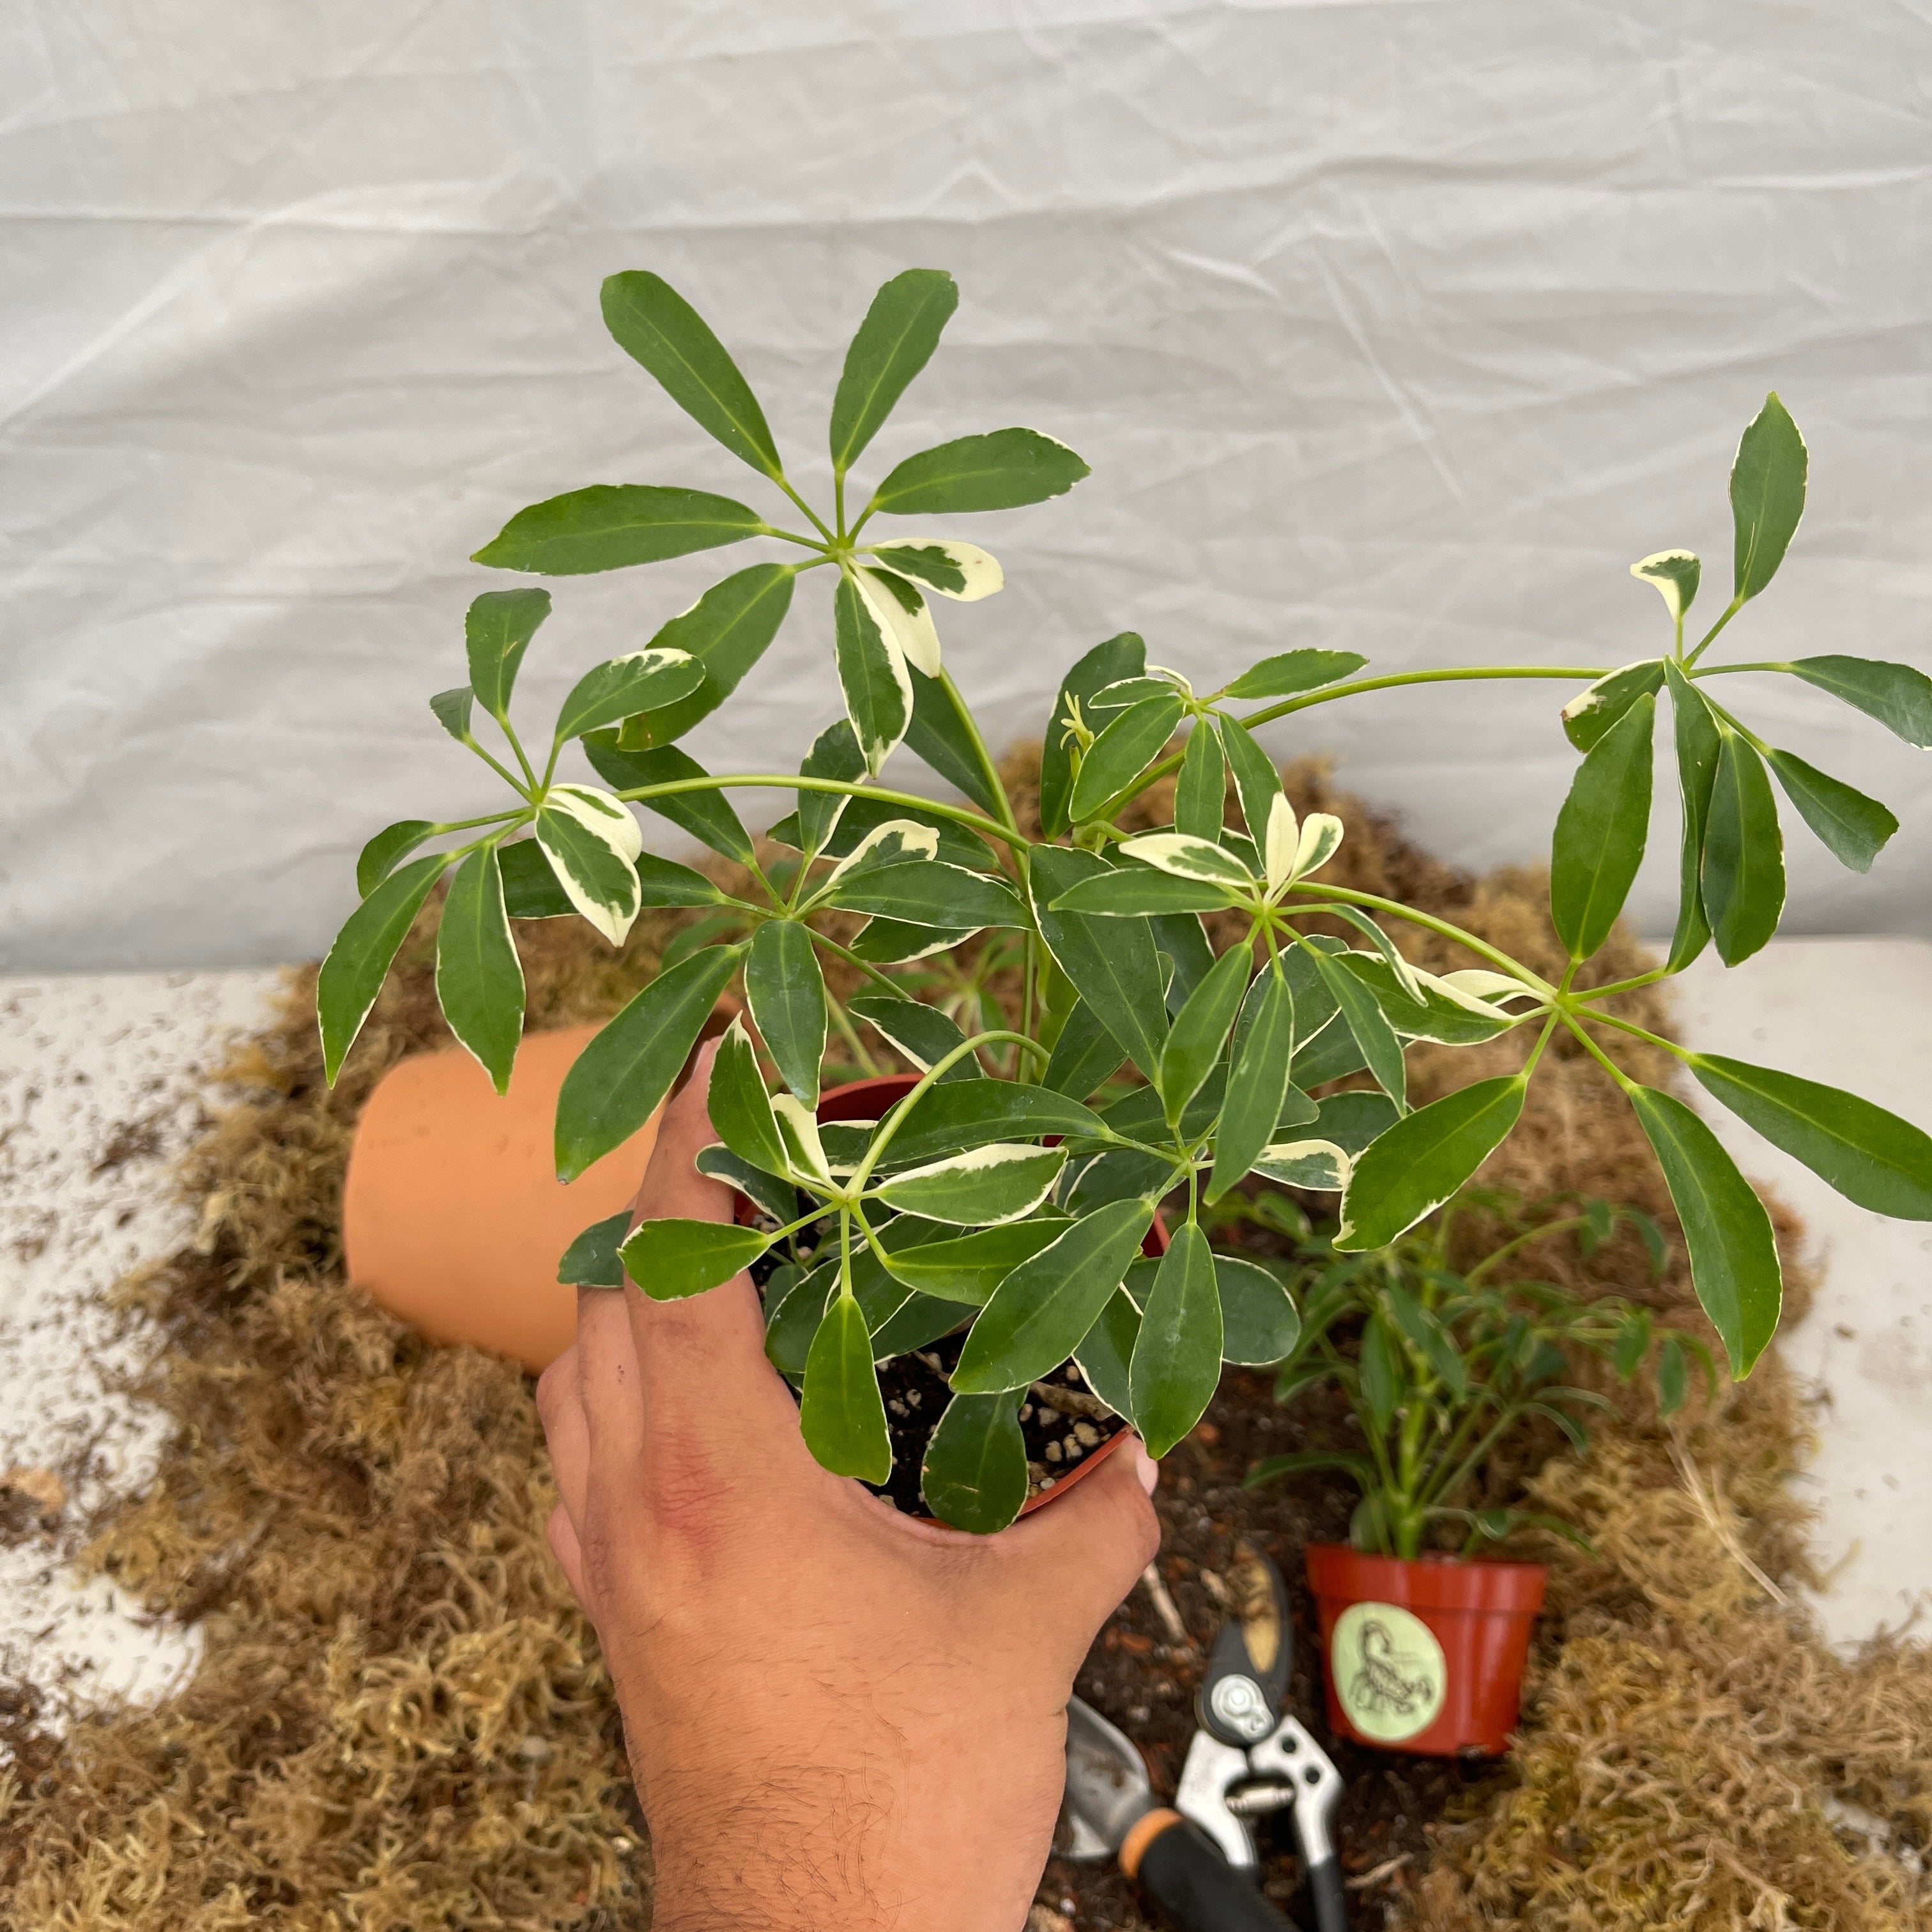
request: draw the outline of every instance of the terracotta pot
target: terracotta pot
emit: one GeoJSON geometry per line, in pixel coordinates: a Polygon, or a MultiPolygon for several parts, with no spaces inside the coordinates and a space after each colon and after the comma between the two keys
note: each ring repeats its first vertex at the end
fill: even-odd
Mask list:
{"type": "MultiPolygon", "coordinates": [[[[816,1116],[820,1122],[877,1119],[916,1085],[918,1076],[888,1075],[862,1079],[825,1090],[818,1106],[816,1116]]],[[[1068,1472],[1058,1478],[1052,1488],[1030,1496],[1022,1508],[1022,1516],[1053,1502],[1103,1462],[1128,1439],[1129,1431],[1123,1429],[1088,1454],[1068,1472]]],[[[1143,1252],[1155,1258],[1166,1252],[1169,1238],[1164,1224],[1157,1215],[1143,1241],[1143,1252]]],[[[749,1203],[741,1203],[746,1214],[751,1211],[749,1203]]]]}
{"type": "Polygon", "coordinates": [[[527,1036],[519,1049],[507,1096],[497,1096],[482,1067],[460,1048],[412,1056],[391,1069],[370,1094],[356,1130],[344,1187],[343,1230],[349,1276],[382,1306],[436,1342],[464,1342],[502,1354],[539,1372],[575,1340],[577,1291],[555,1279],[561,1254],[584,1228],[628,1206],[637,1192],[656,1136],[658,1116],[567,1186],[557,1183],[553,1150],[554,1106],[566,1072],[598,1028],[589,1025],[527,1036]]]}
{"type": "Polygon", "coordinates": [[[1307,1577],[1317,1600],[1324,1650],[1328,1720],[1336,1734],[1380,1748],[1438,1756],[1502,1754],[1517,1721],[1521,1678],[1535,1616],[1544,1600],[1547,1573],[1544,1565],[1431,1557],[1414,1560],[1366,1555],[1345,1545],[1309,1544],[1306,1551],[1307,1577]]]}

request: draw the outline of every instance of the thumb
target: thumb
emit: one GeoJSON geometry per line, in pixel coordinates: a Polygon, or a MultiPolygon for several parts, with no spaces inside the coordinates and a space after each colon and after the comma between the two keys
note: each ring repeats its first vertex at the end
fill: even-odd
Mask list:
{"type": "Polygon", "coordinates": [[[1048,1506],[1029,1514],[1001,1534],[1030,1586],[1048,1586],[1036,1600],[1058,1600],[1087,1618],[1078,1640],[1082,1651],[1100,1624],[1118,1607],[1158,1550],[1161,1527],[1150,1497],[1158,1469],[1138,1436],[1130,1432],[1126,1442],[1097,1469],[1048,1506]]]}

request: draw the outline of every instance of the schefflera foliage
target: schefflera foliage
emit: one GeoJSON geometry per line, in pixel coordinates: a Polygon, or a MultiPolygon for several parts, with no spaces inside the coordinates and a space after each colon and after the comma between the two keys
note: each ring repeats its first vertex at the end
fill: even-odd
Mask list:
{"type": "MultiPolygon", "coordinates": [[[[668,1093],[721,995],[737,986],[750,1020],[720,1050],[710,1096],[718,1142],[700,1161],[760,1207],[764,1226],[614,1220],[586,1231],[562,1260],[560,1278],[668,1298],[708,1292],[776,1248],[766,1298],[771,1356],[800,1388],[804,1433],[827,1468],[880,1482],[891,1457],[876,1364],[963,1330],[950,1401],[922,1475],[934,1512],[975,1531],[1010,1521],[1027,1489],[1018,1410],[1032,1382],[1071,1356],[1094,1390],[1163,1453],[1199,1418],[1225,1361],[1274,1362],[1295,1346],[1298,1310],[1274,1275],[1210,1250],[1203,1214],[1251,1174],[1339,1198],[1338,1252],[1384,1250],[1459,1191],[1516,1124],[1547,1042],[1562,1029],[1600,1060],[1642,1118],[1678,1209],[1697,1292],[1737,1375],[1746,1374],[1777,1325],[1779,1268],[1767,1214],[1707,1125],[1677,1097],[1630,1082],[1589,1029],[1640,1034],[1618,996],[1685,967],[1708,944],[1736,964],[1775,930],[1784,895],[1777,782],[1834,854],[1862,868],[1894,826],[1885,808],[1759,739],[1718,700],[1718,676],[1750,672],[1805,681],[1922,746],[1932,743],[1932,682],[1911,668],[1836,655],[1772,664],[1708,663],[1709,647],[1775,572],[1804,506],[1804,446],[1775,396],[1745,432],[1733,470],[1734,594],[1715,624],[1686,648],[1698,560],[1670,550],[1634,566],[1664,595],[1670,648],[1622,668],[1485,665],[1366,677],[1358,654],[1311,647],[1274,655],[1204,694],[1124,633],[1094,646],[1067,670],[1047,724],[1037,839],[1021,832],[974,717],[942,663],[932,599],[974,600],[1000,587],[999,564],[944,520],[1058,496],[1087,472],[1064,443],[1027,428],[975,433],[899,459],[848,518],[850,474],[934,349],[958,299],[950,276],[912,269],[880,288],[850,346],[830,411],[831,502],[812,506],[792,481],[753,390],[710,327],[657,275],[615,275],[603,291],[610,332],[682,408],[789,503],[809,528],[790,530],[732,498],[670,484],[596,484],[520,512],[477,560],[523,574],[567,577],[760,538],[803,553],[728,575],[638,650],[586,670],[532,750],[511,719],[518,671],[551,602],[534,584],[482,594],[466,622],[467,682],[430,700],[442,725],[506,784],[510,802],[481,817],[393,824],[370,840],[357,868],[361,898],[322,970],[318,1004],[332,1079],[416,914],[446,876],[436,983],[452,1029],[503,1088],[521,1032],[523,996],[512,921],[577,916],[616,944],[645,906],[701,909],[656,974],[586,1047],[563,1084],[555,1128],[559,1176],[572,1179],[639,1128],[668,1093]],[[1583,757],[1554,832],[1550,912],[1570,962],[1556,983],[1453,924],[1321,878],[1344,832],[1331,816],[1297,822],[1257,728],[1366,689],[1504,676],[1582,682],[1562,721],[1583,757]],[[803,574],[830,570],[838,715],[794,773],[710,774],[675,742],[755,672],[803,574]],[[1682,910],[1669,962],[1639,981],[1577,988],[1624,904],[1648,836],[1658,706],[1670,710],[1684,811],[1682,910]],[[814,1124],[827,1049],[862,1064],[868,1031],[925,1070],[914,1091],[874,1123],[814,1124]],[[1533,1028],[1523,1070],[1411,1108],[1404,1057],[1412,1042],[1471,1044],[1533,1028]],[[1024,989],[1004,1011],[980,975],[970,1034],[921,991],[936,962],[977,934],[1024,989]],[[750,872],[745,896],[644,848],[637,806],[750,872]],[[1414,968],[1388,935],[1408,922],[1460,941],[1477,964],[1438,976],[1414,968]],[[728,793],[767,788],[794,795],[770,834],[787,856],[765,866],[728,793]],[[946,803],[885,786],[878,775],[902,746],[965,796],[946,803]],[[1132,832],[1120,820],[1157,778],[1178,772],[1172,826],[1132,832]],[[824,958],[857,968],[866,989],[842,1004],[827,999],[824,958]],[[1237,943],[1216,956],[1201,915],[1240,914],[1237,943]],[[818,928],[832,910],[866,922],[849,946],[818,928]],[[1172,1238],[1158,1261],[1142,1250],[1161,1202],[1172,1238]],[[1347,926],[1349,942],[1306,929],[1316,914],[1347,926]],[[878,520],[904,517],[932,526],[901,536],[878,520]],[[560,771],[580,750],[598,783],[560,771]]],[[[1932,1140],[1880,1108],[1796,1076],[1669,1046],[1710,1093],[1852,1198],[1883,1214],[1932,1219],[1932,1140]]]]}

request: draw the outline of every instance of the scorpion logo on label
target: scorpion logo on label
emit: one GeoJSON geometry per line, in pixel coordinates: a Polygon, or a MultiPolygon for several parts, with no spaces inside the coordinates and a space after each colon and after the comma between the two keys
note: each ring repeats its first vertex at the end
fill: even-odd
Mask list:
{"type": "Polygon", "coordinates": [[[1416,1736],[1432,1723],[1442,1708],[1447,1684],[1444,1653],[1432,1633],[1412,1613],[1396,1606],[1378,1602],[1352,1604],[1337,1619],[1330,1641],[1330,1664],[1338,1697],[1351,1723],[1360,1734],[1382,1742],[1396,1742],[1416,1736]]]}

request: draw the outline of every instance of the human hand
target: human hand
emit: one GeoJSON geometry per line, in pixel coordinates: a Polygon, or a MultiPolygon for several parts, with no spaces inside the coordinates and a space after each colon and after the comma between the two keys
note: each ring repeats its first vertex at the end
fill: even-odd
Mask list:
{"type": "MultiPolygon", "coordinates": [[[[625,1720],[628,1753],[656,1858],[656,1932],[868,1932],[888,1927],[950,1932],[1012,1932],[1022,1924],[1048,1852],[1064,1780],[1064,1708],[1088,1645],[1156,1549],[1153,1464],[1136,1443],[1053,1504],[991,1538],[974,1538],[908,1516],[815,1463],[803,1442],[792,1396],[766,1358],[758,1293],[746,1276],[687,1301],[654,1303],[632,1289],[581,1293],[578,1342],[543,1375],[538,1399],[562,1499],[549,1523],[551,1545],[599,1636],[625,1720]]],[[[705,1107],[711,1049],[667,1111],[633,1216],[728,1219],[730,1190],[694,1171],[694,1156],[713,1138],[705,1107]]]]}

